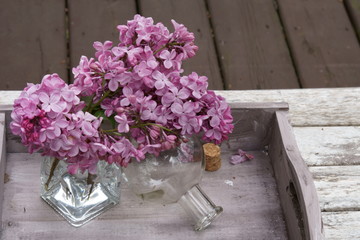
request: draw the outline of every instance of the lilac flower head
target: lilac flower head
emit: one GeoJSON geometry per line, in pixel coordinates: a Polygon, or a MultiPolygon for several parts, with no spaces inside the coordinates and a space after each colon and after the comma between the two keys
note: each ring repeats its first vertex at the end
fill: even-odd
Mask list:
{"type": "Polygon", "coordinates": [[[233,129],[231,111],[225,99],[208,90],[207,78],[194,73],[184,76],[181,67],[184,60],[195,55],[198,48],[194,43],[194,34],[188,31],[184,25],[172,21],[175,30],[171,32],[161,23],[154,23],[153,19],[137,15],[126,24],[117,26],[119,33],[119,42],[94,42],[95,53],[93,57],[81,56],[78,66],[72,69],[75,83],[68,85],[56,74],[45,75],[40,84],[29,84],[15,101],[10,127],[13,133],[21,137],[23,144],[27,146],[30,152],[41,150],[43,154],[67,160],[69,173],[84,171],[94,172],[98,161],[102,160],[126,167],[131,161],[142,161],[146,154],[158,155],[163,151],[180,146],[186,139],[182,136],[202,133],[203,139],[208,142],[220,143],[226,139],[233,129]]]}

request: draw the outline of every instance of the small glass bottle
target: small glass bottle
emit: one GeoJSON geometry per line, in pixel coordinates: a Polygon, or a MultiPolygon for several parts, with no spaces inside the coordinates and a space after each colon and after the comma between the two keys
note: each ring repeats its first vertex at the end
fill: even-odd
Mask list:
{"type": "Polygon", "coordinates": [[[222,207],[215,205],[203,191],[199,185],[204,167],[205,163],[202,145],[198,138],[192,137],[186,142],[182,143],[176,148],[161,152],[159,156],[149,155],[142,162],[132,161],[123,171],[132,191],[144,200],[153,201],[163,204],[174,203],[178,202],[193,220],[194,224],[194,230],[199,231],[205,229],[223,211],[222,207]]]}

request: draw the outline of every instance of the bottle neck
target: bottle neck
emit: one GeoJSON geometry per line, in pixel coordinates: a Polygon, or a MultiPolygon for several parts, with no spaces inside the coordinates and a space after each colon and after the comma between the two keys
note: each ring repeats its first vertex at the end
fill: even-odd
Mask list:
{"type": "Polygon", "coordinates": [[[214,219],[223,211],[222,207],[215,205],[202,190],[199,185],[195,185],[179,199],[178,203],[180,204],[187,213],[194,221],[194,230],[199,231],[204,229],[209,226],[214,219]]]}

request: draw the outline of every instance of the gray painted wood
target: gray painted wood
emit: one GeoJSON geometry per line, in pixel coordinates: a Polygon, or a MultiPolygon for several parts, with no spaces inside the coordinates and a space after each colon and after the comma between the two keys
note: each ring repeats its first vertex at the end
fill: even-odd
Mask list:
{"type": "Polygon", "coordinates": [[[24,88],[28,82],[33,83],[40,82],[44,74],[56,72],[67,82],[66,57],[65,24],[65,1],[53,0],[33,0],[29,1],[19,0],[2,0],[0,10],[0,50],[1,54],[0,63],[0,70],[1,74],[0,89],[5,90],[15,89],[19,90],[24,88]]]}
{"type": "Polygon", "coordinates": [[[6,137],[5,130],[6,132],[5,121],[5,115],[4,113],[0,113],[0,207],[1,205],[0,212],[0,218],[2,215],[3,209],[4,189],[4,182],[5,180],[4,176],[5,172],[6,152],[6,137]]]}
{"type": "Polygon", "coordinates": [[[185,61],[183,66],[185,75],[195,71],[200,75],[204,75],[208,77],[209,81],[209,89],[223,89],[223,84],[218,63],[212,34],[212,30],[209,23],[209,18],[204,0],[184,0],[180,1],[176,0],[139,0],[141,14],[147,17],[153,17],[155,22],[161,22],[171,30],[169,31],[173,31],[173,27],[170,21],[172,19],[185,25],[189,30],[195,34],[195,44],[200,48],[194,57],[185,61]]]}
{"type": "Polygon", "coordinates": [[[324,227],[326,230],[326,239],[333,240],[352,240],[360,238],[360,230],[359,226],[360,220],[360,211],[352,211],[348,212],[324,212],[323,215],[324,227]]]}
{"type": "Polygon", "coordinates": [[[235,102],[287,102],[290,107],[289,109],[291,122],[292,126],[355,126],[360,125],[360,88],[337,88],[333,89],[300,89],[278,90],[229,91],[216,91],[225,97],[230,103],[235,102]]]}
{"type": "Polygon", "coordinates": [[[300,0],[296,1],[288,0],[277,0],[286,34],[289,40],[289,44],[300,79],[302,86],[306,88],[313,87],[344,87],[359,86],[360,70],[360,47],[342,2],[344,1],[330,0],[318,0],[314,1],[300,0]]]}
{"type": "Polygon", "coordinates": [[[309,127],[293,128],[300,151],[304,159],[308,166],[337,166],[344,165],[348,166],[355,165],[360,165],[360,127],[356,126],[342,127],[322,127],[309,127]]]}
{"type": "Polygon", "coordinates": [[[277,111],[274,126],[272,138],[269,145],[269,154],[277,181],[278,185],[279,193],[290,239],[324,239],[324,232],[322,224],[320,207],[318,202],[318,198],[314,183],[311,174],[302,158],[298,149],[288,120],[286,111],[277,111]]]}
{"type": "Polygon", "coordinates": [[[82,55],[89,57],[94,57],[95,51],[93,47],[93,42],[98,41],[103,42],[107,40],[111,40],[115,43],[118,42],[119,33],[116,27],[121,24],[126,24],[126,21],[132,19],[136,13],[136,6],[135,1],[131,0],[73,0],[69,1],[70,37],[70,45],[71,67],[74,67],[78,65],[82,55]]]}
{"type": "Polygon", "coordinates": [[[280,109],[288,110],[288,105],[284,103],[262,103],[256,104],[252,103],[248,104],[246,103],[244,104],[238,103],[236,104],[232,104],[232,115],[234,119],[234,128],[233,132],[229,141],[229,146],[235,147],[234,151],[240,148],[246,151],[253,150],[264,150],[269,144],[270,139],[272,135],[272,126],[275,119],[275,112],[280,109]]]}
{"type": "Polygon", "coordinates": [[[359,185],[360,181],[360,166],[356,165],[350,166],[324,166],[310,167],[310,170],[314,178],[315,183],[319,196],[319,200],[322,211],[326,212],[349,211],[360,211],[360,189],[359,185]]]}
{"type": "Polygon", "coordinates": [[[214,31],[223,73],[225,78],[225,89],[268,89],[291,88],[299,88],[298,81],[291,60],[290,56],[276,11],[272,0],[240,0],[236,1],[230,0],[208,0],[210,15],[213,23],[214,31]]]}
{"type": "Polygon", "coordinates": [[[3,239],[25,238],[30,239],[67,239],[76,237],[76,239],[99,239],[106,238],[137,239],[145,237],[147,239],[264,239],[288,239],[279,200],[275,181],[268,156],[260,151],[250,152],[256,156],[254,160],[238,165],[230,165],[229,158],[234,152],[223,145],[222,150],[222,168],[215,172],[205,172],[201,185],[203,189],[214,202],[224,207],[224,212],[212,225],[209,229],[199,233],[193,231],[188,218],[183,210],[175,204],[165,206],[143,201],[130,192],[125,183],[122,190],[121,203],[89,223],[80,228],[73,228],[50,208],[46,203],[39,198],[39,170],[41,158],[39,154],[13,153],[7,155],[7,164],[6,171],[9,176],[9,180],[5,185],[5,192],[3,222],[3,239]],[[231,185],[225,181],[231,181],[231,185]]]}

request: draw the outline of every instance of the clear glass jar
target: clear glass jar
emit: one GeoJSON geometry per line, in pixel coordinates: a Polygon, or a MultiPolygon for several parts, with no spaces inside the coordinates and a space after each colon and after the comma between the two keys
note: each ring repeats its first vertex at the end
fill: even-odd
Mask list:
{"type": "Polygon", "coordinates": [[[120,199],[120,189],[121,169],[115,164],[109,164],[104,161],[99,161],[97,167],[97,173],[88,175],[87,171],[83,174],[79,173],[72,176],[67,170],[67,164],[64,160],[59,160],[49,157],[45,157],[42,163],[41,170],[41,197],[53,208],[69,222],[72,226],[79,227],[86,223],[100,214],[118,203],[120,199]]]}
{"type": "Polygon", "coordinates": [[[222,207],[215,205],[207,196],[200,187],[199,184],[205,166],[202,145],[198,138],[192,137],[187,143],[182,143],[176,148],[163,152],[158,156],[148,155],[145,160],[138,162],[134,160],[123,170],[132,191],[144,200],[154,201],[163,204],[174,203],[178,202],[194,221],[194,230],[198,231],[206,228],[222,211],[222,207]]]}

